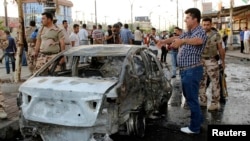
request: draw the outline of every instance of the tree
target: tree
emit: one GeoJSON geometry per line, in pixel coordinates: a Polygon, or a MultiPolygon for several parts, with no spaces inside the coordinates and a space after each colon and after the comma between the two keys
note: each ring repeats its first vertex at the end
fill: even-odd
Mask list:
{"type": "Polygon", "coordinates": [[[0,20],[0,30],[5,30],[7,28],[3,25],[3,21],[0,20]]]}
{"type": "Polygon", "coordinates": [[[169,28],[169,33],[173,33],[174,31],[175,25],[171,25],[169,28]]]}
{"type": "Polygon", "coordinates": [[[24,27],[23,9],[22,6],[22,0],[15,0],[18,6],[18,10],[19,24],[19,28],[18,43],[17,48],[16,63],[15,62],[16,66],[15,77],[14,76],[15,82],[20,82],[21,78],[21,66],[23,49],[24,41],[25,32],[24,27]]]}

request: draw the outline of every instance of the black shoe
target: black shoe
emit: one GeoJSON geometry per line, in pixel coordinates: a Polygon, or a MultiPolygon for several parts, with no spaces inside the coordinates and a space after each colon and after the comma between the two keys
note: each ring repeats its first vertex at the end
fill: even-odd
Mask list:
{"type": "Polygon", "coordinates": [[[176,76],[174,75],[170,78],[176,78],[176,76]]]}

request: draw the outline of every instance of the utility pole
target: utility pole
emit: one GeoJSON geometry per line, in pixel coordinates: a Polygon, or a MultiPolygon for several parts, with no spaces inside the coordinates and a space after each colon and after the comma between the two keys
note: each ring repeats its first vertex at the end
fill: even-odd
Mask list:
{"type": "Polygon", "coordinates": [[[230,0],[230,28],[229,43],[229,50],[233,50],[233,14],[234,0],[230,0]]]}
{"type": "Polygon", "coordinates": [[[95,24],[97,27],[97,11],[96,4],[96,0],[95,1],[95,24]]]}
{"type": "Polygon", "coordinates": [[[177,8],[177,28],[178,26],[179,14],[179,13],[178,10],[179,12],[178,7],[178,0],[176,0],[177,8]]]}
{"type": "Polygon", "coordinates": [[[159,33],[161,31],[160,28],[160,14],[159,17],[159,33]]]}
{"type": "Polygon", "coordinates": [[[8,19],[7,8],[7,4],[8,4],[6,0],[4,0],[4,4],[3,2],[4,6],[5,16],[5,26],[8,27],[8,19]]]}

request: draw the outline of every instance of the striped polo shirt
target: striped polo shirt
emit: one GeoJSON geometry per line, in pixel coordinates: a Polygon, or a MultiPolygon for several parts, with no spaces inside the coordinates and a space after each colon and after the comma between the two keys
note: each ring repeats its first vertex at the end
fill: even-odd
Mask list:
{"type": "Polygon", "coordinates": [[[199,45],[195,45],[185,44],[180,47],[182,48],[181,53],[180,51],[178,55],[177,62],[179,67],[186,67],[191,66],[197,64],[201,62],[201,55],[205,47],[206,43],[207,37],[206,33],[200,25],[194,29],[190,31],[186,32],[179,36],[180,39],[189,38],[195,38],[195,37],[199,38],[203,40],[203,44],[199,45]]]}

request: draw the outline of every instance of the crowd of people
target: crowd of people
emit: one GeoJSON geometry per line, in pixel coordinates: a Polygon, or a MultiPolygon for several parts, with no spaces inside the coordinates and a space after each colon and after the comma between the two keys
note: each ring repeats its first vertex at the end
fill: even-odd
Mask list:
{"type": "MultiPolygon", "coordinates": [[[[30,26],[26,28],[26,39],[28,46],[27,57],[28,65],[31,75],[60,52],[66,49],[82,45],[97,44],[124,44],[145,45],[159,58],[162,63],[166,63],[167,52],[171,53],[172,78],[176,78],[178,69],[181,79],[183,94],[191,113],[190,126],[181,128],[182,132],[190,134],[198,134],[204,119],[201,111],[201,107],[207,107],[207,98],[206,93],[208,82],[211,82],[212,86],[212,100],[208,108],[209,111],[215,111],[220,109],[220,105],[221,99],[225,98],[221,93],[221,89],[219,77],[220,69],[225,70],[225,50],[223,47],[223,38],[212,26],[212,18],[205,18],[201,19],[201,14],[199,9],[195,8],[191,8],[185,11],[186,16],[185,20],[187,29],[187,32],[178,27],[174,27],[174,33],[168,35],[167,31],[163,31],[160,36],[156,33],[156,29],[152,28],[150,33],[146,34],[142,32],[138,26],[134,32],[129,29],[129,25],[125,23],[124,25],[120,22],[108,26],[106,32],[102,29],[102,25],[94,25],[90,33],[86,24],[74,24],[72,33],[69,29],[67,21],[65,19],[62,24],[64,28],[60,28],[53,23],[53,17],[51,13],[46,12],[42,13],[42,22],[43,26],[39,29],[34,25],[36,25],[34,21],[30,21],[30,26]],[[221,63],[219,64],[219,59],[221,63]]],[[[5,56],[6,72],[10,74],[9,59],[12,63],[12,71],[15,71],[15,64],[14,57],[16,50],[14,39],[10,36],[8,31],[5,32],[7,36],[5,38],[8,43],[0,42],[5,48],[6,53],[5,56]]],[[[245,28],[245,32],[241,34],[242,47],[241,52],[249,53],[249,36],[250,32],[245,28]]],[[[65,63],[68,68],[71,58],[62,58],[58,65],[59,70],[65,63]]],[[[5,118],[8,116],[3,109],[2,103],[0,104],[0,118],[5,118]]],[[[80,63],[84,63],[86,58],[80,58],[80,63]]],[[[4,101],[2,97],[0,101],[4,101]]]]}

